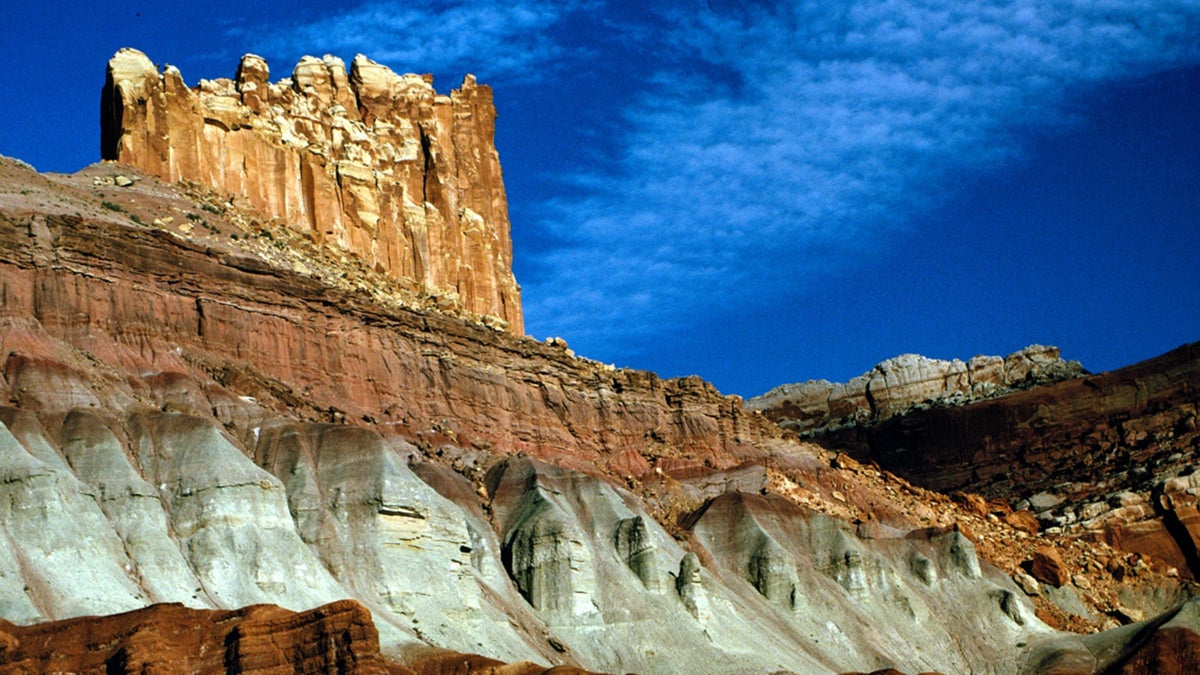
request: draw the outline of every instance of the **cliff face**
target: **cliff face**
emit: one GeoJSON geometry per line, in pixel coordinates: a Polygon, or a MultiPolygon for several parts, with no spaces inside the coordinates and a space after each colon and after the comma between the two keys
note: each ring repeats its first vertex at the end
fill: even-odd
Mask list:
{"type": "Polygon", "coordinates": [[[519,289],[512,272],[512,250],[506,200],[494,138],[495,111],[490,89],[469,77],[449,96],[436,94],[428,77],[400,75],[359,55],[348,70],[340,59],[304,57],[289,78],[270,84],[267,63],[252,54],[242,58],[235,79],[205,80],[190,90],[175,67],[161,73],[143,53],[124,48],[110,60],[102,102],[102,157],[134,166],[168,181],[188,180],[244,197],[263,214],[277,218],[321,245],[353,254],[372,267],[475,314],[498,318],[513,334],[524,332],[519,289]]]}
{"type": "Polygon", "coordinates": [[[56,256],[77,269],[107,269],[105,283],[91,283],[70,269],[27,267],[0,261],[0,287],[5,315],[34,318],[35,324],[12,320],[2,337],[9,354],[5,369],[18,405],[63,413],[79,406],[121,411],[125,402],[147,396],[157,404],[239,425],[266,408],[287,410],[302,419],[369,424],[427,448],[452,442],[473,452],[525,453],[603,467],[609,462],[619,474],[640,477],[652,470],[650,462],[626,462],[633,455],[661,455],[666,448],[689,456],[683,466],[729,468],[751,457],[762,457],[778,430],[698,378],[663,381],[649,373],[617,369],[566,356],[560,349],[431,313],[404,311],[383,315],[357,297],[318,285],[313,280],[291,273],[268,275],[249,258],[177,245],[165,233],[139,227],[116,233],[102,225],[59,216],[34,221],[14,220],[0,213],[0,238],[19,243],[37,230],[57,245],[56,256]],[[119,371],[162,373],[154,382],[97,380],[86,361],[64,370],[60,358],[21,348],[48,338],[74,340],[73,336],[103,336],[101,358],[119,371]],[[175,385],[173,379],[212,383],[203,387],[175,385]]]}
{"type": "MultiPolygon", "coordinates": [[[[1178,582],[1109,547],[1038,536],[1038,522],[1002,501],[922,490],[880,469],[792,438],[698,378],[667,380],[574,357],[559,340],[546,344],[494,329],[456,304],[412,302],[412,290],[439,291],[370,256],[390,200],[412,194],[418,181],[428,213],[458,213],[460,225],[483,212],[463,205],[488,176],[461,170],[470,141],[444,138],[480,110],[437,97],[420,78],[398,78],[359,58],[349,74],[334,61],[303,60],[289,83],[268,84],[265,63],[245,58],[237,79],[185,89],[176,71],[159,74],[136,52],[122,52],[110,64],[105,145],[117,154],[146,149],[158,172],[187,159],[206,182],[228,190],[226,180],[286,204],[331,174],[336,191],[300,199],[313,221],[267,218],[193,183],[164,183],[130,166],[99,164],[72,176],[43,175],[0,157],[0,667],[154,670],[153,654],[176,650],[232,672],[257,669],[374,670],[378,652],[419,672],[1099,671],[1129,655],[1158,623],[1108,633],[1094,642],[1058,634],[1047,623],[1091,630],[1158,613],[1186,597],[1178,582]],[[316,205],[337,203],[350,255],[317,231],[316,205]],[[263,177],[298,172],[301,192],[271,191],[263,177]],[[354,182],[354,169],[367,166],[378,193],[354,182]],[[230,175],[230,167],[257,166],[262,176],[230,175]],[[399,109],[414,110],[406,137],[399,109]]],[[[863,389],[870,415],[889,414],[957,389],[948,369],[883,368],[882,384],[863,389]]],[[[967,383],[1025,381],[1036,368],[1006,362],[967,373],[967,383]]],[[[1172,495],[1187,494],[1188,480],[1173,483],[1172,495]]],[[[184,655],[162,667],[187,669],[184,655]]]]}

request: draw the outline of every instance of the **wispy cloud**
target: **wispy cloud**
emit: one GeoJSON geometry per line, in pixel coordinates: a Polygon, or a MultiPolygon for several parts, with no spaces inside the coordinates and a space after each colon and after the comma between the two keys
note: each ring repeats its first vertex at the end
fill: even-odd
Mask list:
{"type": "Polygon", "coordinates": [[[1095,86],[1198,58],[1200,6],[1195,0],[814,0],[807,2],[677,0],[642,9],[610,0],[447,3],[374,0],[309,21],[254,34],[264,55],[293,58],[300,53],[366,54],[397,69],[460,75],[471,71],[500,88],[537,79],[586,122],[604,127],[582,137],[605,145],[559,179],[562,196],[520,208],[538,219],[516,224],[537,232],[537,260],[522,264],[527,328],[536,335],[562,334],[586,354],[628,362],[641,341],[687,329],[695,316],[712,317],[731,304],[769,303],[814,283],[823,271],[845,269],[880,249],[971,172],[1005,162],[1021,152],[1024,134],[1066,122],[1065,102],[1095,86]],[[619,77],[611,98],[576,100],[573,89],[579,77],[619,77]]]}
{"type": "Polygon", "coordinates": [[[800,3],[688,3],[688,9],[664,10],[661,24],[674,27],[654,37],[656,53],[666,54],[652,78],[653,87],[624,109],[627,128],[616,169],[573,178],[588,189],[585,198],[549,203],[543,225],[561,245],[541,259],[537,278],[524,280],[527,324],[535,334],[562,334],[589,351],[617,357],[635,352],[639,341],[686,327],[690,317],[712,315],[731,303],[768,302],[812,281],[822,269],[849,265],[951,188],[955,175],[1004,161],[1020,151],[1022,129],[1063,123],[1066,98],[1108,80],[1133,76],[1197,56],[1200,8],[1196,2],[1117,2],[1018,0],[1007,2],[830,1],[800,3]]]}
{"type": "Polygon", "coordinates": [[[279,26],[260,35],[255,40],[261,52],[291,58],[298,53],[366,54],[401,71],[456,73],[471,72],[490,79],[500,77],[541,77],[550,66],[571,58],[573,49],[555,36],[553,28],[566,17],[594,6],[595,2],[538,0],[507,2],[496,0],[458,3],[430,0],[375,0],[347,10],[341,10],[309,22],[279,26]]]}

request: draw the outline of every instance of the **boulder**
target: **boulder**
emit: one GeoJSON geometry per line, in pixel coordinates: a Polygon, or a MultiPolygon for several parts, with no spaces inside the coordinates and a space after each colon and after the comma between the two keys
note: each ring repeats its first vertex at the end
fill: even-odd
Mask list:
{"type": "Polygon", "coordinates": [[[1049,546],[1039,546],[1034,552],[1033,556],[1029,563],[1029,574],[1036,580],[1058,587],[1065,586],[1069,581],[1069,575],[1060,554],[1056,548],[1049,546]]]}

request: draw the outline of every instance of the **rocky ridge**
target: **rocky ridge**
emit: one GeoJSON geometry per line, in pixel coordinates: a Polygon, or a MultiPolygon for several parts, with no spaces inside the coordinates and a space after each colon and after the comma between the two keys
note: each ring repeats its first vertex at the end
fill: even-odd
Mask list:
{"type": "Polygon", "coordinates": [[[833,428],[876,423],[921,407],[962,405],[972,401],[991,398],[1086,374],[1079,362],[1062,360],[1059,348],[1033,345],[1004,357],[978,355],[966,361],[933,359],[915,354],[906,354],[883,361],[867,372],[845,383],[833,383],[823,380],[781,385],[762,395],[746,400],[747,408],[760,411],[783,427],[801,432],[819,432],[833,428]]]}
{"type": "Polygon", "coordinates": [[[937,470],[941,489],[964,489],[988,494],[1007,493],[1035,512],[1048,530],[1101,539],[1123,550],[1139,553],[1192,579],[1200,572],[1200,523],[1195,457],[1200,448],[1200,428],[1196,423],[1200,400],[1200,348],[1193,343],[1136,365],[957,409],[922,411],[870,431],[846,432],[820,442],[866,451],[914,480],[934,482],[897,460],[903,455],[924,457],[924,470],[937,470]],[[886,448],[908,448],[906,453],[887,452],[886,448]]]}
{"type": "MultiPolygon", "coordinates": [[[[875,462],[920,484],[944,491],[958,490],[1012,499],[1016,508],[1029,510],[1048,533],[1107,543],[1122,551],[1144,556],[1147,565],[1194,580],[1200,570],[1200,491],[1195,458],[1200,448],[1200,428],[1196,425],[1200,386],[1200,351],[1194,343],[1153,359],[1112,372],[1085,376],[957,406],[921,405],[885,419],[813,429],[806,436],[828,448],[846,452],[860,460],[875,462]]],[[[786,416],[787,402],[765,414],[786,416]]],[[[1060,587],[1065,574],[1054,572],[1060,587]]]]}
{"type": "Polygon", "coordinates": [[[102,104],[102,157],[128,164],[168,181],[186,180],[243,197],[261,213],[282,220],[296,232],[320,246],[347,252],[416,292],[436,296],[442,303],[480,315],[519,335],[523,330],[519,288],[512,274],[512,250],[506,200],[494,138],[495,113],[491,90],[470,76],[448,96],[435,93],[429,76],[399,75],[359,54],[348,69],[340,59],[303,57],[289,77],[271,84],[267,62],[254,55],[243,56],[234,79],[202,80],[196,88],[188,88],[177,68],[167,66],[162,72],[141,52],[124,48],[110,60],[102,104]]]}

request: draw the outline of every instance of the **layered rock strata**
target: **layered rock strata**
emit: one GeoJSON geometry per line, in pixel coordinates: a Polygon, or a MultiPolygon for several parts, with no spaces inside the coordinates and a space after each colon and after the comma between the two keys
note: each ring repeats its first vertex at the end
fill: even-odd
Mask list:
{"type": "MultiPolygon", "coordinates": [[[[1049,633],[1006,575],[980,563],[958,534],[863,540],[844,521],[804,512],[784,500],[726,494],[699,512],[681,539],[691,541],[692,552],[647,515],[636,496],[590,476],[526,458],[511,457],[493,466],[484,484],[488,498],[474,505],[462,495],[475,492],[464,476],[427,467],[422,481],[381,436],[361,428],[275,419],[264,423],[244,449],[212,420],[143,408],[119,420],[81,410],[44,419],[9,407],[0,428],[6,511],[0,521],[5,542],[0,607],[15,623],[30,624],[169,602],[183,603],[170,611],[230,609],[266,603],[299,612],[350,597],[371,610],[383,653],[396,660],[419,662],[430,647],[486,653],[490,658],[581,666],[606,672],[685,670],[695,672],[867,669],[899,665],[916,670],[963,671],[1000,660],[1014,642],[1049,633]],[[967,624],[977,625],[982,638],[961,649],[912,654],[935,627],[967,624]],[[936,573],[915,574],[906,561],[922,555],[936,573]],[[890,617],[886,632],[875,625],[881,615],[890,617]]],[[[224,662],[272,663],[312,651],[290,645],[286,621],[220,634],[224,662]],[[271,633],[270,643],[246,641],[271,633]]],[[[139,660],[144,646],[133,643],[122,652],[88,658],[139,660]]],[[[339,655],[319,631],[315,643],[332,660],[339,655]]],[[[362,626],[366,612],[343,604],[354,625],[362,626]]],[[[344,629],[329,629],[339,650],[344,629]]],[[[21,658],[54,658],[34,649],[21,658]]],[[[200,614],[177,617],[179,622],[205,619],[200,614]]],[[[227,614],[213,620],[227,627],[227,614]]]]}
{"type": "Polygon", "coordinates": [[[517,452],[614,467],[636,479],[653,473],[652,459],[668,447],[691,458],[679,467],[731,468],[751,457],[763,457],[780,433],[770,422],[743,410],[738,398],[724,396],[698,377],[671,380],[570,357],[559,349],[435,313],[399,309],[385,312],[361,294],[330,287],[292,270],[271,270],[228,241],[199,245],[165,231],[126,220],[117,224],[62,214],[32,216],[0,211],[0,310],[4,319],[5,371],[12,399],[20,405],[64,414],[79,406],[118,411],[133,400],[209,417],[245,429],[269,408],[288,410],[301,419],[366,423],[427,449],[453,443],[460,465],[474,465],[484,451],[517,452]],[[76,339],[80,349],[95,349],[103,368],[70,352],[76,339]],[[127,380],[114,372],[154,373],[152,377],[127,380]],[[45,348],[46,339],[63,341],[63,347],[45,348]]]}
{"type": "Polygon", "coordinates": [[[513,333],[523,333],[519,288],[512,274],[512,250],[506,200],[494,138],[495,111],[490,88],[469,76],[448,96],[436,94],[429,77],[399,74],[359,54],[347,70],[341,59],[303,57],[289,77],[271,84],[267,63],[253,54],[242,57],[235,79],[202,80],[196,88],[187,88],[178,69],[168,66],[162,73],[143,53],[124,48],[110,60],[102,104],[102,157],[131,165],[168,181],[188,180],[244,197],[255,207],[327,247],[349,253],[398,280],[476,314],[496,318],[513,333]]]}
{"type": "MultiPolygon", "coordinates": [[[[437,313],[383,304],[369,273],[268,243],[288,241],[275,229],[245,225],[235,205],[209,211],[210,199],[109,164],[72,176],[41,176],[0,158],[0,616],[24,625],[177,602],[193,610],[225,611],[265,603],[300,612],[350,598],[370,611],[383,654],[420,672],[538,672],[551,665],[617,672],[1019,671],[1022,663],[1060,663],[1081,655],[1073,641],[1042,624],[1051,588],[1022,587],[987,561],[1030,555],[1042,540],[1003,523],[984,499],[978,517],[877,469],[783,437],[778,428],[695,377],[669,381],[572,357],[561,342],[540,344],[437,313]]],[[[1130,652],[1145,625],[1109,634],[1101,656],[1110,664],[1130,652]]],[[[1079,587],[1107,569],[1064,553],[1063,564],[1079,587]]],[[[1095,586],[1074,604],[1088,614],[1103,590],[1095,586]]]]}
{"type": "Polygon", "coordinates": [[[411,672],[386,662],[380,657],[378,637],[369,612],[356,602],[345,600],[298,613],[260,604],[232,611],[190,609],[179,605],[161,605],[103,617],[84,617],[24,627],[0,619],[0,669],[12,673],[67,672],[140,673],[155,672],[220,672],[233,673],[330,672],[375,675],[411,672]]]}
{"type": "Polygon", "coordinates": [[[780,437],[779,429],[696,378],[671,381],[569,357],[561,347],[518,338],[438,313],[385,309],[367,296],[252,256],[229,223],[211,213],[204,236],[177,227],[196,207],[177,190],[136,174],[116,194],[96,168],[78,177],[41,177],[0,161],[0,171],[23,187],[0,191],[0,401],[1,504],[0,613],[15,623],[30,624],[175,602],[194,609],[228,610],[265,602],[298,612],[351,597],[371,611],[384,655],[409,664],[427,663],[430,651],[449,650],[493,659],[617,672],[810,672],[881,669],[968,671],[1015,659],[1014,645],[1052,634],[1008,575],[979,560],[970,539],[952,530],[909,531],[947,515],[900,505],[899,483],[864,484],[866,469],[780,437]],[[53,196],[66,212],[19,208],[24,190],[53,196]],[[736,493],[775,490],[847,518],[818,515],[777,498],[736,493]],[[952,646],[924,649],[932,632],[945,635],[964,625],[977,628],[952,646]]]}
{"type": "Polygon", "coordinates": [[[961,405],[976,400],[992,398],[1016,391],[1085,375],[1079,362],[1062,360],[1059,348],[1033,345],[1004,357],[994,356],[976,356],[967,361],[933,359],[915,354],[905,354],[879,363],[866,373],[845,383],[832,383],[824,380],[782,385],[746,402],[748,408],[760,411],[786,428],[804,432],[858,424],[872,424],[921,406],[961,405]]]}

